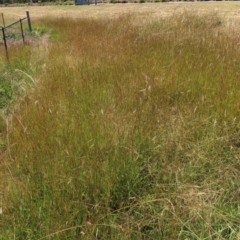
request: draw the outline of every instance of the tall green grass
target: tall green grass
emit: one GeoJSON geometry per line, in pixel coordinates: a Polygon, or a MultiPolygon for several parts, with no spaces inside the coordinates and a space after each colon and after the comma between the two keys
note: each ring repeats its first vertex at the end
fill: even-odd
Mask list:
{"type": "Polygon", "coordinates": [[[114,19],[97,20],[89,19],[45,19],[40,23],[61,33],[56,40],[48,44],[47,50],[32,48],[32,59],[25,57],[14,58],[9,64],[12,68],[33,77],[35,83],[22,96],[6,119],[2,134],[4,148],[1,161],[2,205],[3,212],[0,216],[1,239],[236,239],[240,237],[239,182],[239,118],[240,72],[239,68],[240,52],[239,43],[240,35],[231,29],[227,29],[224,21],[213,15],[198,16],[186,12],[179,16],[143,23],[135,16],[124,15],[114,19]]]}

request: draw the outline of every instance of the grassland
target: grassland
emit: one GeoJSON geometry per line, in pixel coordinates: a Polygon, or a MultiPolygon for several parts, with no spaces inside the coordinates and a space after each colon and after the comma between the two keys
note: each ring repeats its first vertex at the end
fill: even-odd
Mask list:
{"type": "Polygon", "coordinates": [[[148,15],[148,17],[156,19],[168,16],[179,14],[185,11],[193,11],[198,14],[204,14],[208,13],[215,14],[225,19],[234,18],[235,20],[239,18],[240,4],[238,1],[219,1],[212,2],[181,2],[159,3],[131,4],[110,4],[83,6],[50,6],[38,7],[34,6],[20,7],[3,7],[0,12],[4,13],[5,17],[11,20],[14,20],[21,17],[25,15],[25,11],[29,11],[32,19],[35,20],[44,18],[50,16],[58,17],[79,18],[97,18],[95,19],[104,18],[113,18],[123,14],[136,14],[140,15],[143,14],[148,15]]]}
{"type": "MultiPolygon", "coordinates": [[[[122,239],[240,239],[240,135],[239,131],[240,109],[240,68],[240,34],[237,27],[239,23],[237,18],[233,21],[232,11],[225,19],[219,11],[200,13],[200,9],[175,9],[179,13],[154,16],[149,12],[135,13],[130,11],[112,16],[98,15],[99,8],[93,16],[84,16],[56,14],[47,17],[40,14],[34,21],[34,27],[51,35],[48,44],[37,46],[15,47],[9,48],[10,62],[5,62],[4,49],[0,49],[1,77],[11,88],[11,102],[2,111],[1,132],[0,191],[0,239],[23,239],[122,239]]],[[[64,8],[51,8],[60,11],[64,8]]]]}

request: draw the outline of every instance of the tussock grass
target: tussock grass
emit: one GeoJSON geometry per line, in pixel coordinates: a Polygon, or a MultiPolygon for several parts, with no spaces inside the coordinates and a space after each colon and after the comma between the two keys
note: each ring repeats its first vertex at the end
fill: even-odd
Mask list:
{"type": "Polygon", "coordinates": [[[28,74],[37,80],[31,91],[29,89],[12,113],[2,134],[5,139],[5,153],[3,153],[2,190],[1,239],[8,239],[239,239],[239,233],[239,101],[239,39],[240,35],[230,29],[226,30],[224,20],[212,15],[199,16],[186,12],[181,15],[140,24],[134,16],[124,15],[114,19],[95,20],[91,19],[46,19],[42,23],[60,33],[48,47],[48,51],[39,51],[47,55],[46,60],[36,58],[36,48],[32,53],[32,61],[25,57],[13,60],[9,65],[28,74]],[[25,67],[33,63],[32,73],[25,67]]]}

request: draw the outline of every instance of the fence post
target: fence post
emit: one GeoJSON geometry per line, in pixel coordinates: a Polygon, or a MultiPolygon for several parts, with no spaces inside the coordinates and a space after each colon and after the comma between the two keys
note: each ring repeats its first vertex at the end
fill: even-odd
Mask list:
{"type": "Polygon", "coordinates": [[[4,43],[6,54],[7,61],[9,61],[8,52],[6,39],[4,26],[3,28],[2,26],[2,31],[4,43]]]}
{"type": "Polygon", "coordinates": [[[30,18],[29,11],[26,11],[26,12],[28,23],[30,33],[32,31],[31,22],[30,18]]]}
{"type": "Polygon", "coordinates": [[[24,35],[22,23],[22,19],[18,20],[20,21],[21,32],[23,41],[24,46],[25,44],[24,35]]]}
{"type": "Polygon", "coordinates": [[[4,16],[2,12],[2,19],[3,25],[5,28],[5,25],[4,16]]]}

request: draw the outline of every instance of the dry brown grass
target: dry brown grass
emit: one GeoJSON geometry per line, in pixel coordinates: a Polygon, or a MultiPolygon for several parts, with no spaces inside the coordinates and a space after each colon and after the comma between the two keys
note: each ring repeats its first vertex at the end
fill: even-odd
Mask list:
{"type": "MultiPolygon", "coordinates": [[[[210,14],[218,16],[225,21],[224,27],[228,30],[230,29],[238,29],[240,25],[240,2],[231,1],[225,2],[213,2],[181,2],[159,3],[150,3],[138,4],[134,3],[122,4],[107,4],[84,6],[43,6],[9,7],[3,7],[0,12],[4,14],[6,25],[20,18],[25,16],[25,12],[29,10],[32,22],[34,28],[34,22],[38,24],[41,19],[51,16],[51,17],[66,18],[82,18],[107,19],[110,21],[114,18],[124,15],[129,14],[136,17],[136,23],[143,24],[150,21],[160,19],[164,17],[178,16],[184,12],[192,12],[200,16],[205,14],[206,15],[210,14]]],[[[3,25],[1,19],[0,21],[0,25],[3,25]]]]}
{"type": "MultiPolygon", "coordinates": [[[[14,112],[12,125],[7,124],[5,132],[7,156],[1,163],[6,169],[0,183],[5,190],[3,201],[3,213],[0,219],[1,239],[79,239],[83,235],[85,239],[158,239],[162,234],[162,239],[239,239],[239,182],[240,151],[238,146],[239,132],[239,49],[237,44],[240,38],[238,34],[224,35],[220,26],[228,26],[236,16],[238,3],[171,3],[165,4],[137,4],[71,7],[33,7],[30,11],[34,21],[46,16],[96,17],[101,20],[82,19],[75,21],[69,18],[62,22],[49,17],[44,23],[70,37],[50,45],[44,59],[45,49],[41,48],[37,57],[32,53],[33,61],[23,58],[16,50],[11,61],[12,69],[19,69],[10,75],[22,74],[22,78],[27,76],[24,72],[38,81],[37,86],[19,105],[19,110],[14,112]],[[196,13],[215,12],[229,20],[223,23],[215,16],[202,17],[183,14],[167,20],[157,21],[145,26],[143,20],[182,12],[192,7],[196,13]],[[107,21],[113,16],[118,16],[124,12],[130,14],[113,21],[107,21]],[[129,15],[134,12],[142,13],[137,15],[138,21],[129,15]]],[[[13,15],[14,8],[3,8],[13,15]]],[[[15,15],[27,9],[19,7],[15,15]]]]}
{"type": "Polygon", "coordinates": [[[109,4],[85,6],[43,6],[21,7],[7,7],[1,8],[0,12],[4,13],[6,17],[10,18],[14,18],[24,16],[26,10],[29,10],[31,14],[33,20],[48,16],[59,17],[67,17],[80,18],[84,17],[105,18],[110,18],[124,14],[128,13],[131,14],[135,13],[147,15],[147,16],[152,18],[156,18],[178,14],[184,11],[190,10],[200,14],[205,13],[203,14],[215,12],[220,16],[229,19],[239,19],[240,15],[240,2],[174,2],[171,3],[156,3],[134,4],[109,4]]]}

